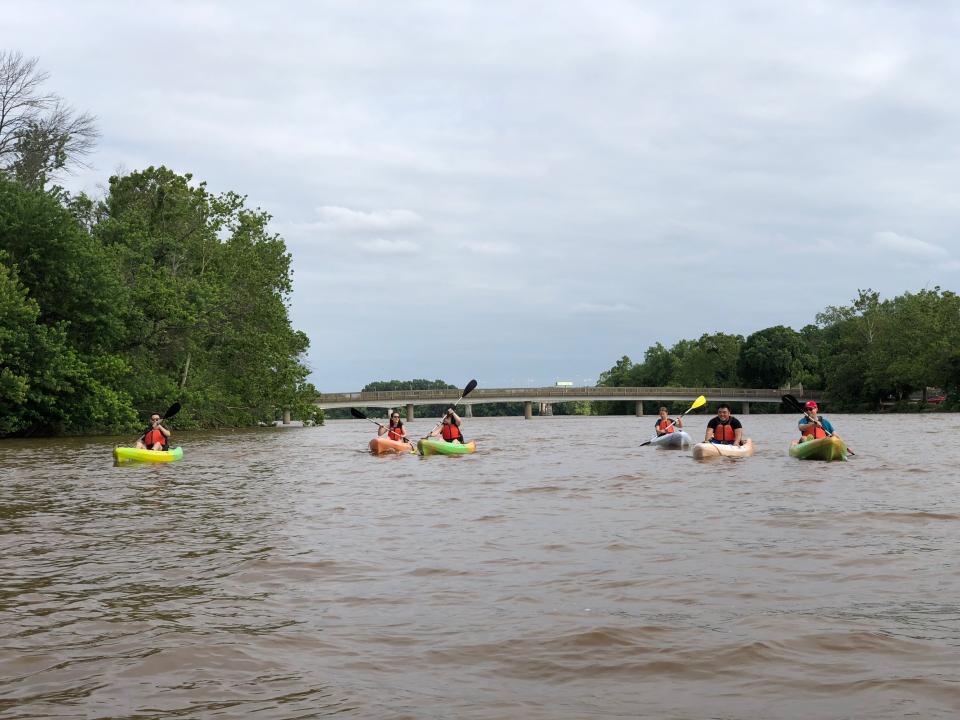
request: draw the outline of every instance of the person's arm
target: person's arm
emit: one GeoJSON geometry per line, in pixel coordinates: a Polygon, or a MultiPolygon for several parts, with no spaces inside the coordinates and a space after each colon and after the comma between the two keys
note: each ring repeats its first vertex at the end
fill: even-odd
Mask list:
{"type": "Polygon", "coordinates": [[[738,445],[738,446],[743,444],[742,435],[743,432],[742,427],[737,427],[734,432],[735,437],[734,438],[734,445],[738,445]]]}
{"type": "Polygon", "coordinates": [[[831,434],[835,434],[835,430],[829,420],[824,418],[820,420],[824,429],[831,434]]]}
{"type": "Polygon", "coordinates": [[[704,442],[711,442],[714,437],[714,428],[716,424],[715,418],[709,422],[707,426],[704,442]]]}
{"type": "Polygon", "coordinates": [[[452,407],[448,411],[454,423],[459,427],[461,423],[461,419],[452,407]]]}
{"type": "Polygon", "coordinates": [[[666,433],[661,429],[660,422],[658,419],[656,422],[655,420],[655,435],[658,437],[666,433]]]}
{"type": "Polygon", "coordinates": [[[380,425],[378,428],[378,437],[382,436],[388,432],[389,432],[388,428],[386,426],[380,425]]]}
{"type": "Polygon", "coordinates": [[[682,417],[678,417],[674,422],[674,424],[677,428],[682,429],[683,427],[683,421],[682,417]]]}
{"type": "Polygon", "coordinates": [[[161,423],[157,423],[157,429],[163,434],[165,438],[169,438],[171,435],[171,431],[164,427],[163,427],[161,423]]]}

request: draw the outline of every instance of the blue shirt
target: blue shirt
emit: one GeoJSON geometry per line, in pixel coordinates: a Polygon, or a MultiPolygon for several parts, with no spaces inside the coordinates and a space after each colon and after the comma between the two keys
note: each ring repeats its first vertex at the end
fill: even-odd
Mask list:
{"type": "MultiPolygon", "coordinates": [[[[820,423],[825,430],[831,434],[834,434],[835,431],[830,421],[823,417],[819,417],[818,419],[820,423]]],[[[811,421],[805,416],[799,420],[798,426],[803,426],[811,424],[811,421]]]]}

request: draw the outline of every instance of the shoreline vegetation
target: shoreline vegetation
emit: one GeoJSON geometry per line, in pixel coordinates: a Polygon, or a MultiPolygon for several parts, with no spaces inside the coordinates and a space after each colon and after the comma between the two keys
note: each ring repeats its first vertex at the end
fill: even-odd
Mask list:
{"type": "Polygon", "coordinates": [[[82,163],[98,135],[92,115],[69,111],[57,96],[41,88],[48,76],[17,52],[0,52],[0,438],[109,433],[141,428],[148,413],[181,401],[177,429],[253,426],[278,419],[285,408],[304,421],[322,422],[322,414],[310,403],[317,390],[306,379],[310,369],[302,362],[310,342],[305,334],[292,328],[288,310],[292,284],[291,257],[282,238],[268,230],[269,214],[248,206],[245,197],[235,192],[211,193],[204,183],[161,166],[111,177],[103,198],[71,194],[54,182],[59,175],[82,163]]]}

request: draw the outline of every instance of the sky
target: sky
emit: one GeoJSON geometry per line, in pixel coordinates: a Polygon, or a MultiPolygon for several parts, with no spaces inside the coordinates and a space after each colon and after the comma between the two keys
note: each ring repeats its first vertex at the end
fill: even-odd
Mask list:
{"type": "Polygon", "coordinates": [[[284,238],[293,257],[292,323],[311,338],[311,379],[322,392],[353,391],[376,379],[441,378],[460,387],[473,377],[484,387],[545,386],[562,379],[589,386],[624,354],[640,362],[647,347],[719,331],[746,335],[771,325],[805,326],[826,306],[848,304],[863,287],[889,297],[926,288],[960,289],[960,92],[960,6],[950,2],[645,2],[594,0],[239,1],[150,3],[0,0],[0,47],[34,57],[51,76],[46,87],[96,117],[102,136],[89,165],[65,180],[68,187],[101,196],[110,175],[161,164],[204,181],[213,192],[236,191],[273,216],[272,229],[284,238]]]}

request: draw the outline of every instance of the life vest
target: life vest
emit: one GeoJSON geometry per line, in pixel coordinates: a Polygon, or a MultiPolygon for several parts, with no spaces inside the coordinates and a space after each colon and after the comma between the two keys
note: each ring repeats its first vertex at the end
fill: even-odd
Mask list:
{"type": "Polygon", "coordinates": [[[165,447],[167,446],[167,440],[163,433],[158,429],[150,428],[144,435],[144,443],[148,449],[153,449],[154,444],[159,443],[165,447]]]}
{"type": "Polygon", "coordinates": [[[725,444],[733,444],[735,440],[735,431],[729,423],[725,424],[719,423],[714,430],[714,442],[725,444]]]}
{"type": "Polygon", "coordinates": [[[452,423],[441,425],[441,436],[445,441],[450,442],[458,439],[462,439],[462,434],[460,431],[459,427],[452,423]]]}
{"type": "Polygon", "coordinates": [[[390,440],[399,441],[404,441],[403,432],[403,428],[402,424],[395,427],[389,428],[388,437],[390,440]]]}
{"type": "Polygon", "coordinates": [[[827,437],[827,434],[821,426],[814,423],[808,423],[800,427],[802,436],[805,439],[809,438],[818,439],[827,437]]]}
{"type": "Polygon", "coordinates": [[[674,432],[675,425],[669,418],[658,420],[656,427],[658,432],[665,433],[670,433],[674,432]]]}

